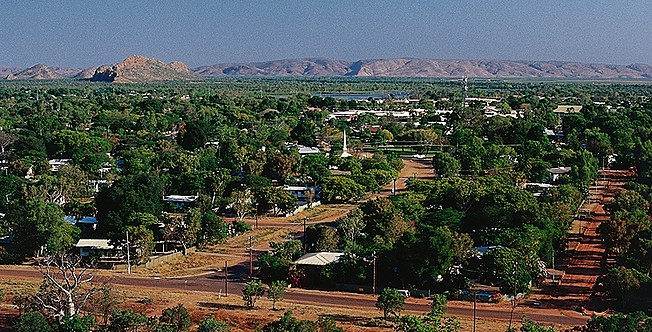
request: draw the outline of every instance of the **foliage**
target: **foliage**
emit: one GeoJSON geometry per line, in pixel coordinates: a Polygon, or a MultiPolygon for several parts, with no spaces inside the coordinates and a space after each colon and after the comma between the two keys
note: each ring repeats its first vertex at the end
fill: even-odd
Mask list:
{"type": "Polygon", "coordinates": [[[554,328],[552,327],[547,327],[544,325],[533,321],[523,317],[521,329],[520,327],[521,332],[554,332],[554,328]]]}
{"type": "Polygon", "coordinates": [[[377,308],[383,311],[384,318],[387,319],[389,315],[393,315],[396,317],[398,317],[404,306],[405,298],[396,289],[390,288],[385,288],[378,298],[375,305],[377,308]]]}
{"type": "Polygon", "coordinates": [[[78,255],[62,252],[55,254],[50,254],[39,260],[38,265],[39,272],[43,275],[43,280],[37,293],[33,295],[33,302],[37,303],[44,312],[60,320],[67,316],[74,317],[78,315],[83,308],[85,303],[100,289],[95,287],[88,287],[92,281],[94,276],[88,269],[89,267],[78,255]]]}
{"type": "Polygon", "coordinates": [[[38,312],[26,312],[19,316],[15,324],[15,327],[18,332],[50,332],[54,331],[50,325],[46,317],[42,314],[38,312]]]}
{"type": "Polygon", "coordinates": [[[109,324],[107,325],[107,329],[111,331],[122,332],[137,331],[140,327],[145,326],[148,322],[147,317],[142,313],[136,313],[131,309],[127,309],[121,310],[119,309],[112,312],[109,320],[109,324]]]}
{"type": "Polygon", "coordinates": [[[262,282],[259,280],[252,280],[245,284],[245,285],[242,289],[242,298],[247,308],[251,309],[255,307],[255,305],[259,298],[263,296],[265,292],[262,282]]]}
{"type": "Polygon", "coordinates": [[[585,332],[618,332],[622,331],[643,332],[650,331],[652,328],[652,319],[644,313],[639,311],[627,315],[619,313],[614,315],[606,316],[593,316],[582,330],[585,332]]]}
{"type": "Polygon", "coordinates": [[[271,242],[270,244],[272,251],[264,253],[258,257],[258,264],[261,278],[266,281],[281,280],[287,280],[291,263],[302,255],[302,245],[300,241],[296,240],[280,242],[271,242]]]}
{"type": "Polygon", "coordinates": [[[53,203],[47,203],[39,199],[37,199],[13,205],[7,214],[6,219],[10,228],[13,232],[14,240],[10,248],[23,257],[35,255],[43,248],[49,252],[59,252],[73,247],[81,231],[65,221],[63,213],[60,207],[53,203]]]}
{"type": "Polygon", "coordinates": [[[298,320],[293,316],[291,311],[286,311],[282,317],[278,321],[274,321],[267,324],[263,327],[262,331],[265,332],[317,332],[318,330],[317,324],[313,322],[305,320],[298,320]]]}
{"type": "Polygon", "coordinates": [[[276,302],[282,300],[288,285],[286,281],[282,280],[276,280],[270,283],[267,293],[268,299],[272,301],[272,310],[276,310],[275,306],[276,302]]]}
{"type": "Polygon", "coordinates": [[[176,306],[171,308],[167,308],[163,310],[162,314],[159,319],[159,324],[166,327],[175,332],[187,331],[191,328],[192,323],[190,315],[187,310],[181,303],[176,306]]]}
{"type": "Polygon", "coordinates": [[[321,189],[320,195],[325,201],[330,202],[338,201],[343,202],[352,200],[356,200],[363,196],[365,189],[364,187],[353,180],[349,178],[340,176],[335,176],[324,179],[320,185],[321,189]]]}
{"type": "Polygon", "coordinates": [[[219,321],[212,317],[208,316],[203,319],[200,323],[198,327],[197,332],[230,332],[231,330],[229,324],[219,321]]]}
{"type": "Polygon", "coordinates": [[[77,315],[73,316],[67,316],[60,320],[58,328],[58,331],[63,332],[89,332],[96,325],[95,318],[91,315],[81,317],[77,315]]]}

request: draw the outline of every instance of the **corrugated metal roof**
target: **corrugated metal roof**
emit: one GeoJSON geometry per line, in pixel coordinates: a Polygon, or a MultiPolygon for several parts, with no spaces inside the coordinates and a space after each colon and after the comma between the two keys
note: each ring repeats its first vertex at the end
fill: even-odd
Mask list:
{"type": "Polygon", "coordinates": [[[300,265],[307,265],[320,266],[324,266],[328,264],[337,262],[340,257],[344,255],[344,253],[338,252],[319,252],[315,253],[309,253],[301,257],[293,263],[300,265]]]}

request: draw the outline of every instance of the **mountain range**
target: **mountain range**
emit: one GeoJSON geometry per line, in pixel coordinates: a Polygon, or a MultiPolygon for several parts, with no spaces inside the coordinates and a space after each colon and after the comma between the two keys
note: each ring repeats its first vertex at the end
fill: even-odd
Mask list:
{"type": "Polygon", "coordinates": [[[652,66],[644,64],[619,65],[556,61],[467,60],[442,60],[418,58],[404,58],[349,61],[320,58],[290,59],[248,63],[229,63],[204,66],[191,69],[181,62],[165,63],[159,60],[142,56],[134,55],[117,64],[84,69],[53,67],[41,64],[25,69],[4,67],[0,66],[0,76],[8,80],[55,79],[63,78],[122,83],[131,83],[161,81],[197,81],[211,77],[235,76],[302,77],[420,77],[445,78],[466,76],[473,78],[568,78],[591,79],[652,79],[652,66]]]}

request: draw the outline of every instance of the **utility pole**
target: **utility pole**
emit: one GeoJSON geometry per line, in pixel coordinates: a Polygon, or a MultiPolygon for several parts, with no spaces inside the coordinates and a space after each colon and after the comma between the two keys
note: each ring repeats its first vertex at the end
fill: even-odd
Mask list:
{"type": "Polygon", "coordinates": [[[393,190],[392,194],[394,195],[398,194],[396,192],[396,183],[397,179],[394,179],[393,184],[393,190]]]}
{"type": "Polygon", "coordinates": [[[249,245],[250,261],[249,268],[250,270],[249,275],[250,279],[253,278],[253,236],[249,236],[249,245]]]}
{"type": "Polygon", "coordinates": [[[306,228],[308,217],[304,217],[303,228],[303,249],[304,255],[307,251],[306,234],[306,228]]]}
{"type": "Polygon", "coordinates": [[[258,219],[259,203],[257,203],[259,202],[255,203],[255,228],[257,231],[258,227],[258,219]]]}
{"type": "Polygon", "coordinates": [[[373,255],[373,264],[372,283],[372,294],[375,295],[376,293],[376,253],[374,250],[373,255]]]}
{"type": "Polygon", "coordinates": [[[126,232],[126,240],[127,252],[126,250],[127,258],[127,266],[128,274],[131,274],[130,254],[129,239],[129,235],[127,230],[126,232]]]}
{"type": "Polygon", "coordinates": [[[224,278],[225,296],[229,297],[228,296],[228,268],[227,261],[225,261],[224,264],[224,278]]]}
{"type": "Polygon", "coordinates": [[[473,294],[473,332],[476,332],[476,303],[477,291],[474,291],[473,294]]]}
{"type": "Polygon", "coordinates": [[[512,331],[511,326],[512,328],[513,315],[515,308],[516,304],[517,280],[518,282],[517,273],[518,262],[516,260],[514,263],[513,284],[514,282],[513,293],[512,308],[510,314],[510,318],[508,331],[512,331]]]}

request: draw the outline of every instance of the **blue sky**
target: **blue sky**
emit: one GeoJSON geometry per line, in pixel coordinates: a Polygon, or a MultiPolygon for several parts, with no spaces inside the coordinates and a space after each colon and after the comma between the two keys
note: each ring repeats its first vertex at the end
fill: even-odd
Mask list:
{"type": "Polygon", "coordinates": [[[381,0],[266,0],[150,0],[0,0],[0,65],[26,67],[40,62],[55,66],[85,67],[118,62],[132,54],[155,57],[167,62],[179,60],[192,67],[217,63],[259,61],[290,58],[319,57],[347,60],[404,57],[452,59],[554,60],[621,64],[638,63],[652,64],[652,0],[609,1],[605,0],[501,0],[405,0],[401,1],[381,0]]]}

